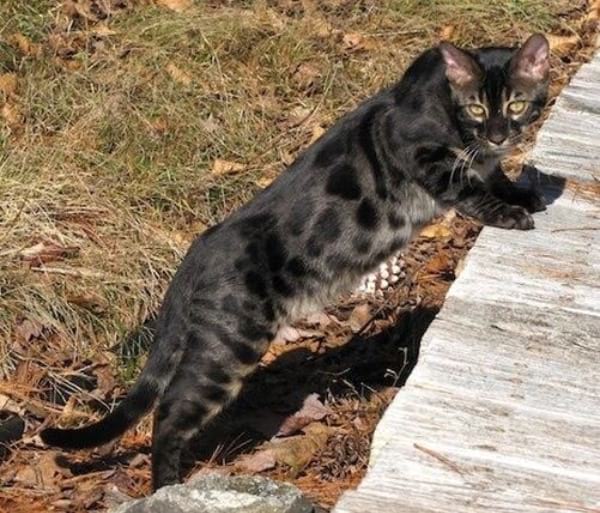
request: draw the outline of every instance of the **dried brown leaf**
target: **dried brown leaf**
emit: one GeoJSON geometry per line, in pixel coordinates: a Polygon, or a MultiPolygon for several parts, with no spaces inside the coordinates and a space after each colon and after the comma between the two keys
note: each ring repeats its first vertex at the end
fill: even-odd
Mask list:
{"type": "Polygon", "coordinates": [[[323,127],[319,125],[315,125],[312,130],[311,138],[309,142],[309,144],[311,144],[318,140],[326,131],[323,127]]]}
{"type": "Polygon", "coordinates": [[[18,323],[15,329],[15,334],[19,342],[28,342],[32,340],[40,337],[43,333],[44,327],[41,323],[35,320],[31,319],[25,319],[18,323]]]}
{"type": "Polygon", "coordinates": [[[0,111],[1,116],[5,119],[8,126],[13,130],[22,127],[23,123],[23,117],[18,106],[6,102],[0,111]]]}
{"type": "Polygon", "coordinates": [[[283,437],[292,435],[300,431],[306,426],[313,422],[321,420],[331,413],[331,410],[320,401],[316,393],[306,397],[300,410],[290,416],[284,421],[276,435],[278,437],[283,437]]]}
{"type": "Polygon", "coordinates": [[[431,224],[426,227],[421,231],[419,235],[426,238],[431,239],[440,239],[451,236],[452,234],[451,230],[443,224],[431,224]]]}
{"type": "Polygon", "coordinates": [[[452,37],[455,31],[456,27],[453,25],[446,25],[440,30],[439,34],[439,38],[442,40],[450,40],[452,37]]]}
{"type": "Polygon", "coordinates": [[[5,73],[0,75],[0,92],[7,96],[7,97],[16,93],[17,87],[17,77],[15,73],[5,73]]]}
{"type": "Polygon", "coordinates": [[[7,38],[8,43],[19,49],[18,50],[24,55],[36,58],[40,57],[42,54],[42,48],[40,44],[34,43],[28,38],[24,35],[20,33],[15,33],[7,38]]]}
{"type": "Polygon", "coordinates": [[[313,423],[305,428],[304,433],[305,434],[282,439],[267,444],[267,448],[272,450],[277,462],[282,463],[288,466],[295,472],[301,471],[326,444],[332,429],[321,423],[313,423]]]}
{"type": "Polygon", "coordinates": [[[310,30],[317,36],[321,38],[328,38],[332,34],[336,32],[333,26],[327,20],[320,16],[310,16],[310,30]]]}
{"type": "Polygon", "coordinates": [[[225,160],[221,159],[215,159],[213,165],[212,172],[217,175],[222,175],[233,174],[244,170],[245,166],[239,163],[225,160]]]}
{"type": "Polygon", "coordinates": [[[63,260],[65,257],[74,256],[79,252],[79,248],[74,246],[67,247],[51,242],[41,242],[22,250],[19,253],[21,260],[29,262],[32,267],[55,261],[63,260]]]}
{"type": "Polygon", "coordinates": [[[424,268],[430,273],[435,274],[444,274],[452,270],[454,266],[451,260],[445,252],[438,253],[429,260],[424,268]]]}
{"type": "Polygon", "coordinates": [[[193,5],[193,0],[157,0],[158,5],[162,6],[177,12],[183,12],[188,9],[193,5]]]}
{"type": "Polygon", "coordinates": [[[304,63],[299,65],[294,74],[293,77],[294,80],[299,87],[303,89],[307,89],[317,82],[319,77],[321,73],[318,67],[313,64],[309,63],[304,63]]]}
{"type": "Polygon", "coordinates": [[[376,43],[371,39],[366,37],[359,33],[353,32],[344,34],[342,41],[346,50],[351,51],[357,51],[372,50],[376,48],[376,43]]]}
{"type": "Polygon", "coordinates": [[[189,86],[192,82],[192,77],[189,73],[170,62],[165,68],[167,72],[175,81],[184,85],[189,86]]]}
{"type": "Polygon", "coordinates": [[[348,320],[348,323],[351,329],[354,333],[359,332],[367,323],[372,317],[370,307],[368,304],[362,304],[355,307],[352,312],[348,320]]]}
{"type": "Polygon", "coordinates": [[[254,474],[273,469],[276,466],[277,462],[274,451],[270,449],[265,449],[254,453],[254,454],[242,456],[236,466],[245,472],[254,474]]]}
{"type": "Polygon", "coordinates": [[[600,0],[594,0],[590,1],[589,6],[588,13],[586,18],[588,21],[592,21],[592,22],[600,20],[600,0]]]}
{"type": "Polygon", "coordinates": [[[546,36],[549,42],[550,46],[551,52],[559,56],[564,56],[566,55],[579,44],[581,38],[577,35],[563,36],[550,34],[546,36]]]}

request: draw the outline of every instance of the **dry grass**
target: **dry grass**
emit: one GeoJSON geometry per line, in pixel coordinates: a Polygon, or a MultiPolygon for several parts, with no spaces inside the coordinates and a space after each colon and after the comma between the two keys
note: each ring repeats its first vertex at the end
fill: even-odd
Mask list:
{"type": "MultiPolygon", "coordinates": [[[[444,37],[460,45],[515,44],[535,30],[577,37],[569,53],[553,62],[558,85],[563,83],[582,58],[573,58],[573,50],[589,51],[589,35],[583,21],[586,1],[550,0],[463,1],[375,0],[214,0],[196,3],[179,13],[149,0],[88,0],[76,2],[3,0],[0,6],[0,378],[6,379],[0,391],[22,401],[29,415],[38,420],[59,409],[48,400],[84,388],[88,370],[98,363],[109,365],[102,375],[118,377],[111,398],[138,372],[138,349],[145,337],[132,334],[156,311],[169,278],[193,237],[247,199],[344,112],[386,84],[396,80],[412,58],[444,37]],[[232,172],[215,172],[216,159],[236,164],[232,172]]],[[[89,406],[71,405],[69,416],[89,415],[89,406]]]]}

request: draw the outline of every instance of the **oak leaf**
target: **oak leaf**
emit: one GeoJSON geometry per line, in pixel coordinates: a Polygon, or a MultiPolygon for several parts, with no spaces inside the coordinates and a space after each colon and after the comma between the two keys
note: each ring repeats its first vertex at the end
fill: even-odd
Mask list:
{"type": "Polygon", "coordinates": [[[215,159],[213,165],[212,172],[217,175],[221,175],[234,174],[241,171],[245,169],[245,165],[235,162],[229,161],[222,159],[215,159]]]}

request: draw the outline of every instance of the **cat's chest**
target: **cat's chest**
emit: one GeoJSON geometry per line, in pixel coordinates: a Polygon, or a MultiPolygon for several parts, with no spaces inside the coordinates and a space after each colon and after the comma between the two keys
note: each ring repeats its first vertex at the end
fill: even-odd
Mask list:
{"type": "Polygon", "coordinates": [[[467,172],[468,178],[475,178],[485,182],[492,174],[495,170],[499,163],[499,160],[496,158],[488,158],[480,161],[474,160],[471,164],[467,172]]]}

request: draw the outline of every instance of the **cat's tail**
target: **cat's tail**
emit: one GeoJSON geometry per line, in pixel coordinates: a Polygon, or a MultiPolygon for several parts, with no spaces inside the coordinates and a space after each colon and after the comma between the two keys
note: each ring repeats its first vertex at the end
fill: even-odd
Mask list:
{"type": "Polygon", "coordinates": [[[128,394],[112,412],[98,422],[84,427],[72,429],[48,428],[39,433],[43,442],[49,445],[69,449],[81,449],[95,447],[105,444],[116,438],[135,425],[147,412],[151,410],[158,397],[162,392],[161,373],[165,373],[165,369],[160,369],[166,362],[156,354],[151,354],[148,363],[128,394]]]}

